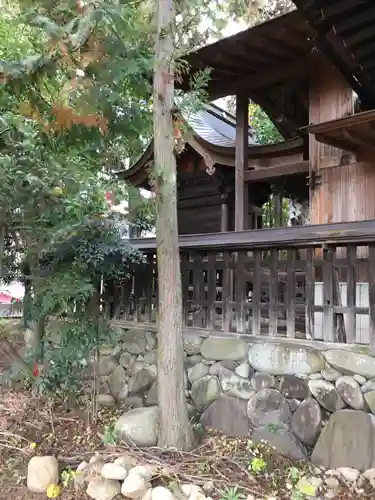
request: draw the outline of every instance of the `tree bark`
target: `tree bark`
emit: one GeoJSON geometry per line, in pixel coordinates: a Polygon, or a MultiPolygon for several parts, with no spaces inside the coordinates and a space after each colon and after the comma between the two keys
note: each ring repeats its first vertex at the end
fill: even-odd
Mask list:
{"type": "Polygon", "coordinates": [[[159,447],[174,447],[181,450],[190,448],[191,438],[184,389],[184,370],[182,324],[182,295],[178,238],[176,180],[176,164],[173,148],[173,119],[172,115],[174,86],[174,45],[173,28],[175,20],[174,0],[157,0],[157,32],[155,56],[153,105],[154,117],[154,186],[157,202],[156,231],[159,298],[158,363],[158,401],[160,413],[159,447]]]}

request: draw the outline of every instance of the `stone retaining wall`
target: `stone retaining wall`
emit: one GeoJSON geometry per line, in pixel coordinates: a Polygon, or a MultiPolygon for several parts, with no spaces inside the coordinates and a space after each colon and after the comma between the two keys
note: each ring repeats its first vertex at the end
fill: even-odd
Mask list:
{"type": "MultiPolygon", "coordinates": [[[[279,341],[249,344],[240,339],[211,337],[203,338],[192,333],[184,336],[185,385],[189,413],[197,418],[205,427],[214,428],[230,436],[250,436],[255,441],[265,439],[283,453],[295,459],[311,457],[314,462],[329,467],[354,467],[362,471],[375,467],[375,374],[375,358],[367,354],[348,350],[316,348],[279,341]]],[[[119,331],[119,341],[116,347],[102,347],[98,366],[99,384],[98,403],[110,405],[120,404],[126,407],[157,407],[156,368],[156,334],[133,329],[119,331]]]]}

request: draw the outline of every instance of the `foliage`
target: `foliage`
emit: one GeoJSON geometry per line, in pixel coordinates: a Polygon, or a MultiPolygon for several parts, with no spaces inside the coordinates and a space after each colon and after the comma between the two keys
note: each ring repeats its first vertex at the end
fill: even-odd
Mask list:
{"type": "Polygon", "coordinates": [[[250,462],[249,468],[253,473],[258,474],[263,472],[267,470],[267,465],[266,461],[262,458],[258,457],[253,457],[250,462]]]}
{"type": "Polygon", "coordinates": [[[225,488],[221,493],[220,496],[220,500],[241,500],[245,499],[245,495],[244,494],[240,489],[239,487],[235,486],[225,488]]]}
{"type": "Polygon", "coordinates": [[[258,105],[253,103],[249,105],[249,123],[254,130],[256,137],[256,142],[260,144],[273,144],[282,141],[283,138],[270,119],[263,109],[258,105]]]}

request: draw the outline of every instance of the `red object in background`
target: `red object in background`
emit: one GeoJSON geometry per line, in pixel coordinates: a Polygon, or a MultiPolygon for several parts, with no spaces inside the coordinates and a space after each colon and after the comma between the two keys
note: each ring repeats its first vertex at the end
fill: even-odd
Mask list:
{"type": "Polygon", "coordinates": [[[39,366],[37,361],[35,361],[33,367],[33,375],[34,377],[38,377],[39,375],[39,366]]]}
{"type": "Polygon", "coordinates": [[[105,193],[105,198],[108,203],[108,204],[112,205],[113,203],[113,197],[112,193],[108,192],[105,193]]]}
{"type": "Polygon", "coordinates": [[[0,291],[0,303],[4,304],[8,304],[12,303],[13,299],[14,299],[12,295],[9,292],[5,291],[0,291]]]}

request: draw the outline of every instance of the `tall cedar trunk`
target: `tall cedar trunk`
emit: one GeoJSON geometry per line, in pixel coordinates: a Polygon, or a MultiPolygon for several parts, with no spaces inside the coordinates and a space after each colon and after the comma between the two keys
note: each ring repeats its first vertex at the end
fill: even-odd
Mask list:
{"type": "Polygon", "coordinates": [[[182,325],[182,298],[177,216],[176,175],[176,164],[173,149],[173,123],[172,112],[174,87],[173,60],[174,52],[173,27],[175,19],[175,12],[173,0],[157,0],[157,32],[154,74],[154,97],[153,101],[154,117],[154,178],[157,203],[156,230],[159,295],[158,369],[158,400],[160,412],[160,421],[159,446],[186,449],[190,446],[190,433],[184,389],[184,371],[182,325]]]}

